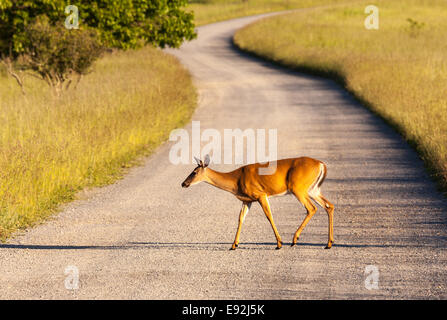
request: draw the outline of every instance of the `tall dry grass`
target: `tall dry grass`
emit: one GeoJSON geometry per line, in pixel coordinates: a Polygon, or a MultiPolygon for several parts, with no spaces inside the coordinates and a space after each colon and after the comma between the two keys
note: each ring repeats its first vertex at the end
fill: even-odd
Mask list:
{"type": "Polygon", "coordinates": [[[189,2],[188,9],[194,11],[196,25],[201,25],[235,18],[264,13],[278,11],[310,7],[314,6],[349,2],[354,0],[193,0],[189,2]]]}
{"type": "Polygon", "coordinates": [[[445,190],[447,190],[447,13],[445,0],[415,0],[383,1],[373,3],[379,7],[379,30],[367,30],[364,26],[366,3],[304,13],[296,13],[270,18],[251,25],[238,32],[233,41],[242,49],[276,62],[293,68],[336,78],[344,83],[347,89],[353,93],[373,110],[395,126],[402,134],[404,138],[414,146],[445,190]]]}
{"type": "MultiPolygon", "coordinates": [[[[86,187],[98,186],[113,182],[122,175],[123,169],[133,164],[139,156],[148,154],[166,138],[171,129],[181,126],[188,121],[196,104],[196,94],[188,74],[174,58],[152,48],[146,48],[140,51],[118,52],[102,59],[95,65],[95,71],[82,80],[77,89],[65,93],[59,98],[54,98],[44,83],[29,77],[25,82],[27,97],[23,97],[19,88],[0,66],[0,240],[4,240],[17,230],[37,223],[55,211],[61,203],[71,200],[75,197],[76,192],[86,187]]],[[[341,0],[267,0],[232,1],[214,0],[195,1],[190,7],[195,11],[198,25],[240,16],[341,0]]]]}
{"type": "Polygon", "coordinates": [[[122,175],[124,168],[132,164],[139,156],[148,154],[168,137],[170,131],[188,121],[196,104],[196,93],[189,74],[174,57],[152,48],[148,47],[138,51],[118,52],[104,57],[95,65],[95,71],[84,78],[76,90],[72,90],[54,99],[45,83],[29,78],[25,79],[27,98],[23,97],[17,84],[4,74],[0,74],[0,239],[4,239],[16,230],[33,224],[52,213],[60,203],[73,199],[77,191],[85,187],[98,186],[112,182],[122,175]]]}

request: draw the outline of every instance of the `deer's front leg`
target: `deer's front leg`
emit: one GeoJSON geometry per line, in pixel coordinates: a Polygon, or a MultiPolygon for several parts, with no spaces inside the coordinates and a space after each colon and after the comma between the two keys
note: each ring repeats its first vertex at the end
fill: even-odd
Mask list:
{"type": "Polygon", "coordinates": [[[266,195],[264,195],[258,200],[265,214],[271,225],[275,235],[277,242],[277,248],[275,249],[281,249],[282,245],[282,241],[274,222],[273,219],[268,199],[266,195]]]}
{"type": "Polygon", "coordinates": [[[251,206],[251,203],[247,202],[243,202],[243,204],[240,212],[238,228],[236,234],[234,242],[231,248],[231,250],[235,250],[238,247],[240,234],[241,232],[242,225],[245,219],[245,217],[249,210],[251,206]]]}

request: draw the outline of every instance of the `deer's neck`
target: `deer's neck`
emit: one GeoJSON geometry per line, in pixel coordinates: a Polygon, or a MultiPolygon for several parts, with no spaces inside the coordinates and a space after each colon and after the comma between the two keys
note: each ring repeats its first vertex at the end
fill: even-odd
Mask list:
{"type": "Polygon", "coordinates": [[[206,175],[207,179],[206,182],[214,186],[229,192],[236,194],[238,189],[238,178],[233,175],[232,173],[224,173],[215,171],[207,167],[206,171],[206,175]]]}

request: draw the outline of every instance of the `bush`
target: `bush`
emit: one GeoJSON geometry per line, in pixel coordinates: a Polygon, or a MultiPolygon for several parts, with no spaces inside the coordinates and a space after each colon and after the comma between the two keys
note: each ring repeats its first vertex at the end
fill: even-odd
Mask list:
{"type": "MultiPolygon", "coordinates": [[[[145,44],[151,44],[157,47],[179,47],[183,41],[193,39],[196,35],[194,31],[193,14],[182,9],[187,4],[187,0],[77,0],[75,3],[78,8],[80,26],[93,28],[98,31],[100,39],[105,46],[123,49],[138,48],[145,44]]],[[[0,0],[0,55],[7,55],[11,54],[15,57],[25,50],[24,46],[27,41],[24,31],[27,26],[35,21],[36,17],[43,15],[47,16],[51,25],[64,25],[66,17],[65,10],[68,1],[62,0],[0,0]]]]}
{"type": "Polygon", "coordinates": [[[183,41],[193,39],[196,35],[194,31],[193,14],[180,9],[187,4],[186,0],[80,0],[75,4],[78,8],[80,29],[69,30],[64,28],[66,16],[65,9],[68,1],[60,0],[0,0],[0,57],[9,74],[14,77],[24,93],[24,89],[21,71],[32,71],[58,92],[70,86],[73,75],[81,76],[87,72],[92,64],[101,54],[103,46],[124,49],[136,48],[149,44],[160,47],[179,47],[183,41]]]}
{"type": "Polygon", "coordinates": [[[40,16],[31,24],[25,27],[24,34],[26,39],[23,43],[23,52],[18,56],[17,63],[18,70],[31,70],[57,92],[69,87],[74,75],[81,76],[89,72],[94,61],[99,58],[103,51],[103,48],[98,41],[97,34],[94,30],[83,29],[75,30],[69,30],[61,26],[50,26],[49,19],[45,16],[40,16]]]}

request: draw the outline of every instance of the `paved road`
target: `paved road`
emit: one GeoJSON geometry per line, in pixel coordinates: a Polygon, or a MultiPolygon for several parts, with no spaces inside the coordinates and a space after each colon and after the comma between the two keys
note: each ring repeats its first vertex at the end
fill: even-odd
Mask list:
{"type": "MultiPolygon", "coordinates": [[[[113,185],[87,193],[81,200],[72,203],[53,219],[0,246],[0,298],[58,298],[201,299],[208,298],[299,299],[322,298],[344,299],[401,298],[447,298],[447,204],[428,177],[419,158],[391,129],[357,103],[337,85],[329,81],[290,72],[239,53],[231,45],[231,36],[239,28],[257,18],[250,17],[200,27],[198,39],[173,52],[191,70],[200,92],[200,105],[193,119],[201,121],[201,129],[214,128],[222,132],[224,128],[277,128],[279,158],[306,155],[326,161],[330,171],[322,190],[335,205],[335,246],[330,250],[324,250],[327,238],[327,214],[320,209],[303,232],[298,246],[276,250],[273,232],[259,206],[255,204],[246,218],[238,251],[229,251],[236,230],[240,203],[231,195],[203,183],[183,190],[180,184],[194,165],[171,165],[168,159],[170,144],[163,145],[142,167],[133,169],[124,179],[113,185]],[[72,265],[79,270],[79,290],[65,289],[65,267],[72,265]],[[366,290],[366,265],[377,266],[379,274],[378,289],[366,290]]],[[[305,216],[305,209],[291,196],[271,199],[271,204],[276,224],[286,244],[290,244],[294,232],[305,216]]],[[[214,165],[215,169],[228,170],[235,168],[230,165],[214,165]]]]}

